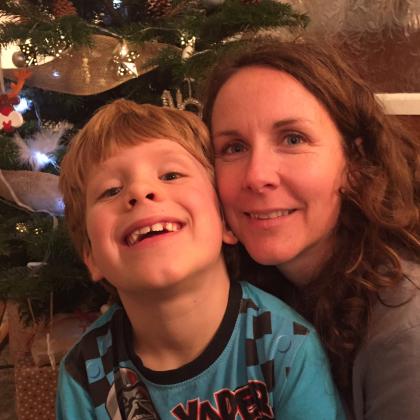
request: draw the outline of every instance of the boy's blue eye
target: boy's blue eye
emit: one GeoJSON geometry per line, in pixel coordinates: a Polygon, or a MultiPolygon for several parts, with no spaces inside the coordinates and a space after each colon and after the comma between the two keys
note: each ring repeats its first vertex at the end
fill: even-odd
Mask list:
{"type": "Polygon", "coordinates": [[[164,174],[159,178],[162,180],[166,181],[170,181],[181,178],[183,176],[181,173],[177,172],[169,172],[164,174]]]}
{"type": "Polygon", "coordinates": [[[113,187],[105,190],[100,196],[100,198],[105,198],[112,197],[116,195],[120,192],[122,188],[120,187],[113,187]]]}

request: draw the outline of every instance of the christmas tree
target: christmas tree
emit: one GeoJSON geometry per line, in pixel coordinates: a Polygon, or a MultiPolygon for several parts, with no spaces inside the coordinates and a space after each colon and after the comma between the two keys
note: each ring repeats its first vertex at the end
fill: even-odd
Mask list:
{"type": "Polygon", "coordinates": [[[74,252],[66,233],[63,206],[57,184],[60,162],[70,138],[90,117],[98,107],[116,98],[125,97],[139,102],[178,107],[200,113],[202,104],[196,99],[200,82],[218,55],[227,50],[237,48],[263,32],[277,37],[281,30],[297,38],[308,23],[308,17],[295,11],[289,4],[268,0],[123,0],[117,1],[73,0],[8,0],[0,5],[0,44],[1,48],[0,81],[0,299],[11,299],[20,303],[22,315],[27,319],[40,319],[51,312],[64,312],[97,305],[106,298],[89,280],[86,270],[74,252]],[[27,109],[15,108],[19,101],[27,109]]]}

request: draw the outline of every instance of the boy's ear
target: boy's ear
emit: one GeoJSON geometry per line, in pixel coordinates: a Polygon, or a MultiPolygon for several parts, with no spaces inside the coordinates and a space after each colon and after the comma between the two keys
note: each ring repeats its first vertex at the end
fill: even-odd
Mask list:
{"type": "Polygon", "coordinates": [[[239,241],[227,225],[226,222],[227,221],[223,221],[223,241],[225,244],[232,245],[236,244],[239,241]]]}
{"type": "Polygon", "coordinates": [[[93,256],[92,253],[90,246],[89,247],[85,247],[83,253],[83,258],[84,262],[88,269],[91,276],[91,278],[95,283],[104,279],[104,277],[99,269],[96,264],[93,256]]]}

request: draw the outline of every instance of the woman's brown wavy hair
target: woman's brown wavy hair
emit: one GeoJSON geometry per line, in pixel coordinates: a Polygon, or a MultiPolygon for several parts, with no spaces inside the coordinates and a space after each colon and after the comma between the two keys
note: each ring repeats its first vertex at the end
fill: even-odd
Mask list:
{"type": "MultiPolygon", "coordinates": [[[[394,287],[404,276],[400,261],[401,256],[418,262],[420,257],[419,201],[420,193],[420,146],[419,137],[413,135],[393,117],[386,115],[367,84],[352,69],[333,47],[310,42],[300,43],[284,43],[269,40],[255,42],[236,55],[232,54],[218,63],[209,77],[205,94],[204,120],[210,128],[214,103],[218,93],[226,81],[242,68],[252,66],[267,66],[287,73],[296,79],[322,103],[341,133],[348,169],[348,185],[341,191],[342,199],[341,213],[336,228],[333,255],[317,274],[315,279],[304,289],[297,290],[280,279],[282,274],[270,272],[270,284],[256,282],[274,292],[302,313],[315,325],[328,352],[335,381],[346,399],[351,402],[351,372],[355,355],[365,335],[372,307],[378,299],[380,290],[394,287]]],[[[268,273],[267,268],[259,267],[260,279],[268,273]]],[[[250,269],[250,261],[244,261],[248,274],[250,269]]]]}

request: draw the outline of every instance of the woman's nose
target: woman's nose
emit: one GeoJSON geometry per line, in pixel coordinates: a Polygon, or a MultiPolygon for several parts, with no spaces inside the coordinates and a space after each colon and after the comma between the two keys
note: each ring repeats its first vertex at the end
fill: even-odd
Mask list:
{"type": "Polygon", "coordinates": [[[274,151],[269,149],[267,150],[253,150],[250,154],[248,163],[245,169],[244,180],[244,187],[255,192],[260,193],[274,189],[280,184],[279,163],[274,151]]]}

